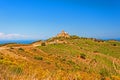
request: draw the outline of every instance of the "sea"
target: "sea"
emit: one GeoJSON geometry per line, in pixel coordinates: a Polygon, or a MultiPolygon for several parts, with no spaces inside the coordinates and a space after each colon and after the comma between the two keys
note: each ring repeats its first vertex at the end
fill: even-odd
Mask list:
{"type": "MultiPolygon", "coordinates": [[[[15,43],[20,44],[30,44],[36,41],[39,41],[37,40],[0,40],[0,44],[15,43]]],[[[119,41],[120,41],[120,39],[113,39],[119,41]]],[[[105,40],[111,40],[109,39],[102,39],[105,40]]],[[[43,38],[43,40],[44,40],[44,39],[43,38]]]]}
{"type": "Polygon", "coordinates": [[[24,44],[30,44],[38,40],[0,40],[0,44],[4,44],[11,43],[24,44]]]}

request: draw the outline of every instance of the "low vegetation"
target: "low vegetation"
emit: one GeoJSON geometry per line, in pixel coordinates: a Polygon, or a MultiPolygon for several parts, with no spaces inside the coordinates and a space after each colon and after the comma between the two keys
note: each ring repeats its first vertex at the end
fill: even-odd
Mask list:
{"type": "Polygon", "coordinates": [[[43,60],[43,57],[39,56],[35,56],[34,59],[39,60],[43,60]]]}
{"type": "Polygon", "coordinates": [[[91,38],[82,38],[74,35],[69,38],[52,38],[46,41],[47,44],[43,43],[39,46],[25,45],[20,45],[19,43],[19,46],[14,44],[15,45],[10,44],[2,46],[1,45],[0,52],[0,80],[120,80],[120,42],[118,41],[107,41],[99,40],[91,38]],[[67,42],[64,44],[65,43],[48,44],[58,40],[67,42]]]}
{"type": "Polygon", "coordinates": [[[83,59],[86,59],[86,55],[83,53],[81,55],[80,53],[80,57],[83,59]]]}

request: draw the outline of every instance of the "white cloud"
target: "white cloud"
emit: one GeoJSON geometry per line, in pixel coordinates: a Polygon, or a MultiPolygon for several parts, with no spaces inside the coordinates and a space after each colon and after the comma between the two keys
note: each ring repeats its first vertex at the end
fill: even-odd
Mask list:
{"type": "Polygon", "coordinates": [[[27,36],[19,34],[10,34],[0,33],[0,39],[15,39],[26,38],[27,36]]]}

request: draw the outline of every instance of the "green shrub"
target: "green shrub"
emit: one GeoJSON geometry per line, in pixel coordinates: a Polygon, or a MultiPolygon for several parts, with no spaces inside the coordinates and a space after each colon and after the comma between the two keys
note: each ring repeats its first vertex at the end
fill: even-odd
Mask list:
{"type": "Polygon", "coordinates": [[[24,51],[24,49],[22,48],[20,48],[17,50],[24,51]]]}
{"type": "Polygon", "coordinates": [[[99,73],[100,73],[101,76],[106,77],[104,76],[109,76],[109,73],[107,69],[103,68],[104,69],[101,69],[99,73]]]}
{"type": "Polygon", "coordinates": [[[39,56],[35,56],[34,59],[39,60],[43,60],[43,57],[39,56]]]}
{"type": "Polygon", "coordinates": [[[3,59],[4,59],[2,55],[0,53],[0,60],[3,59]]]}
{"type": "Polygon", "coordinates": [[[67,61],[67,64],[71,65],[75,65],[75,61],[74,63],[72,60],[68,60],[70,61],[67,61]]]}
{"type": "Polygon", "coordinates": [[[45,42],[43,42],[42,41],[41,46],[46,46],[45,42]]]}
{"type": "Polygon", "coordinates": [[[23,71],[21,67],[15,66],[13,67],[11,67],[12,74],[13,73],[18,74],[22,74],[23,71]]]}
{"type": "Polygon", "coordinates": [[[60,68],[59,64],[56,62],[55,61],[55,66],[58,68],[60,68]]]}
{"type": "Polygon", "coordinates": [[[114,46],[118,46],[116,44],[112,44],[114,46]]]}
{"type": "Polygon", "coordinates": [[[76,35],[73,35],[69,37],[72,39],[80,39],[80,37],[76,35]]]}
{"type": "Polygon", "coordinates": [[[67,60],[65,58],[61,58],[60,61],[63,62],[67,60]]]}
{"type": "Polygon", "coordinates": [[[95,50],[96,51],[92,51],[95,53],[99,53],[99,51],[95,50]]]}
{"type": "Polygon", "coordinates": [[[33,51],[37,51],[37,49],[33,49],[33,51]]]}
{"type": "Polygon", "coordinates": [[[12,47],[10,47],[10,49],[15,49],[12,47]]]}
{"type": "Polygon", "coordinates": [[[50,65],[51,63],[48,61],[45,62],[50,65]]]}
{"type": "Polygon", "coordinates": [[[73,68],[74,66],[74,70],[80,70],[80,66],[78,65],[74,65],[73,68]]]}
{"type": "Polygon", "coordinates": [[[81,55],[80,53],[80,57],[83,59],[86,59],[86,55],[83,53],[81,55]]]}

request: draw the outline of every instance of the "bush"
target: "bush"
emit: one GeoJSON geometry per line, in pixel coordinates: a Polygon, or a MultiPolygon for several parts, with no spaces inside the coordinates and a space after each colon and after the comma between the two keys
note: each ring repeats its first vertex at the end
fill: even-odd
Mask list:
{"type": "Polygon", "coordinates": [[[72,35],[71,37],[70,35],[70,38],[75,39],[80,39],[80,37],[76,35],[72,35]]]}
{"type": "Polygon", "coordinates": [[[67,60],[65,58],[61,58],[60,61],[63,62],[67,60]]]}
{"type": "Polygon", "coordinates": [[[17,50],[24,51],[24,49],[22,48],[20,48],[17,50]]]}
{"type": "Polygon", "coordinates": [[[40,44],[42,45],[40,46],[46,46],[45,42],[44,42],[40,44]]]}
{"type": "Polygon", "coordinates": [[[11,68],[11,71],[16,74],[22,74],[23,71],[21,67],[20,67],[15,66],[11,68]]]}
{"type": "Polygon", "coordinates": [[[69,60],[68,59],[67,64],[71,65],[75,65],[75,62],[71,61],[73,60],[69,60]]]}
{"type": "Polygon", "coordinates": [[[10,49],[15,49],[12,47],[10,47],[10,49]]]}
{"type": "Polygon", "coordinates": [[[2,55],[0,53],[0,60],[4,59],[2,55]]]}
{"type": "Polygon", "coordinates": [[[35,56],[34,59],[39,60],[43,60],[43,57],[39,56],[35,56]]]}
{"type": "Polygon", "coordinates": [[[95,51],[97,50],[93,51],[95,53],[99,53],[99,51],[95,51]]]}
{"type": "Polygon", "coordinates": [[[48,61],[45,62],[50,65],[51,63],[48,61]]]}
{"type": "Polygon", "coordinates": [[[100,75],[104,77],[109,76],[109,73],[107,69],[103,68],[104,69],[101,69],[99,73],[100,73],[100,75]]]}
{"type": "Polygon", "coordinates": [[[118,46],[116,44],[112,44],[114,46],[118,46]]]}
{"type": "Polygon", "coordinates": [[[83,53],[81,55],[80,53],[80,57],[83,59],[86,59],[86,55],[83,53]]]}

